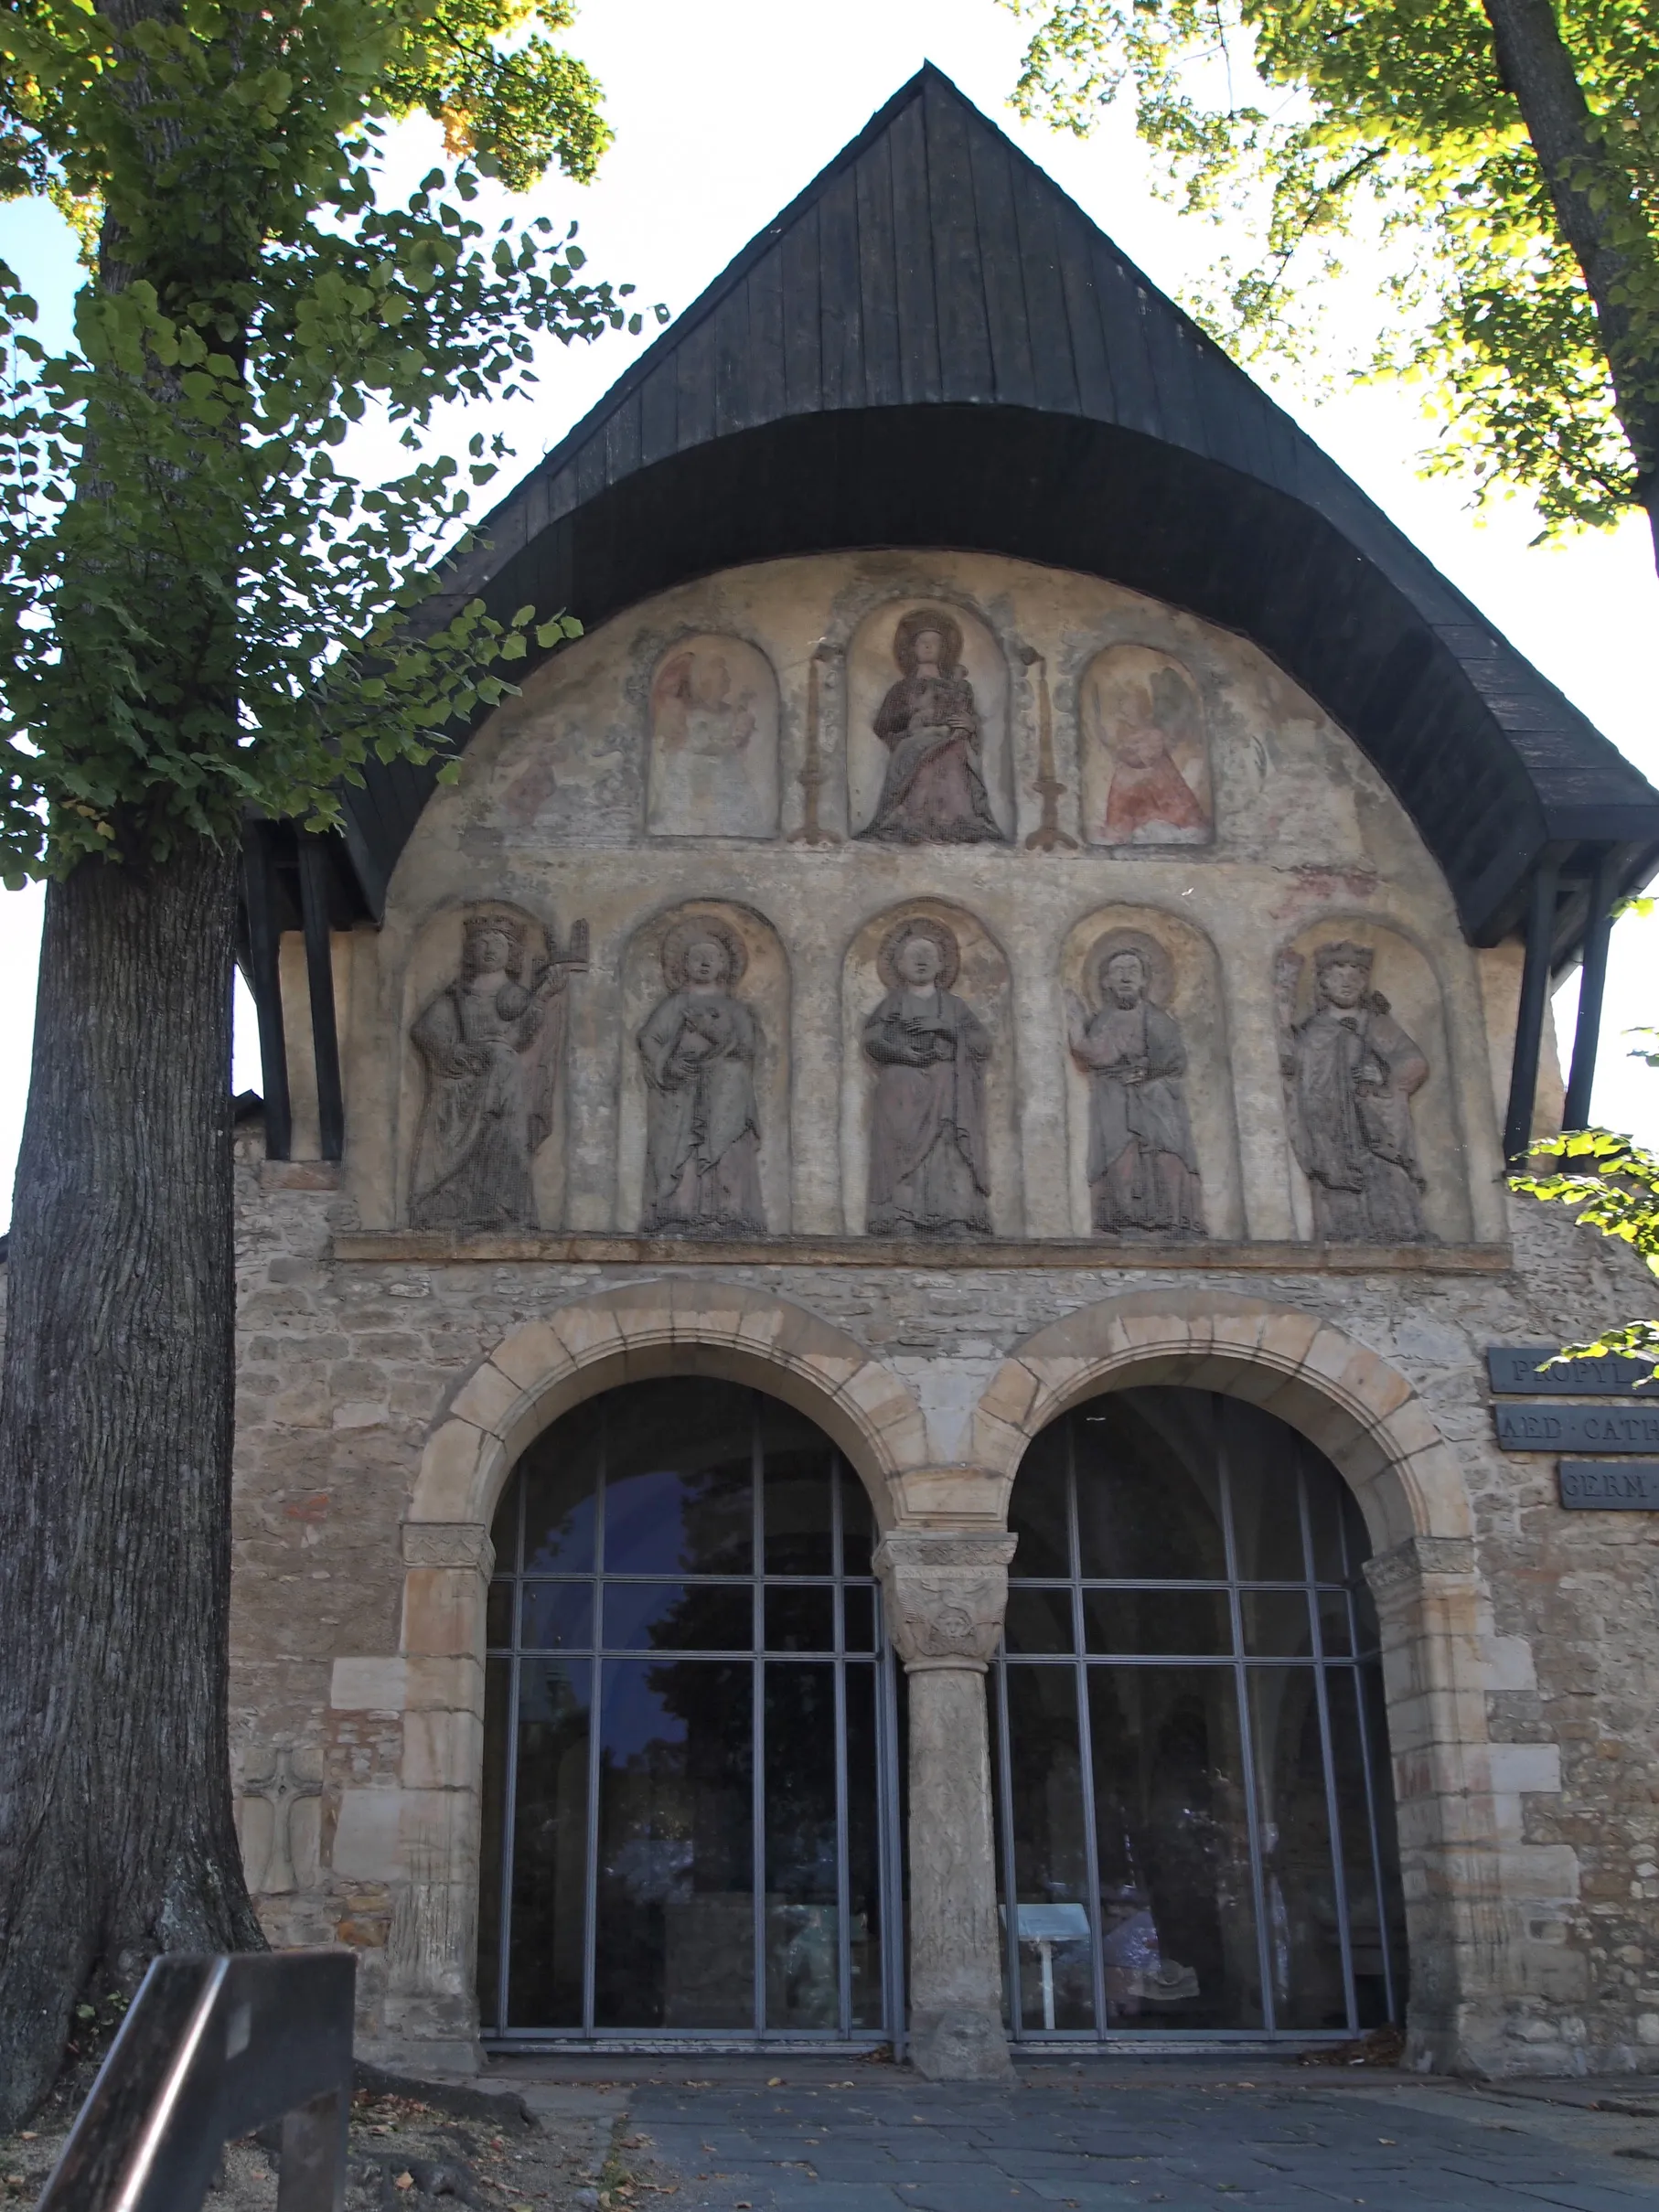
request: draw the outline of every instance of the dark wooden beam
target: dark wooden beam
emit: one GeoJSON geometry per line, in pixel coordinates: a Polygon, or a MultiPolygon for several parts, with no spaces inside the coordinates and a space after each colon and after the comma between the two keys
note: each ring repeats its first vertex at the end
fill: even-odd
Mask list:
{"type": "Polygon", "coordinates": [[[1552,854],[1540,858],[1533,873],[1524,967],[1515,1040],[1511,1085],[1504,1135],[1504,1155],[1512,1167],[1524,1160],[1529,1149],[1541,1049],[1542,1028],[1549,985],[1559,870],[1558,859],[1552,854]]]}
{"type": "Polygon", "coordinates": [[[1571,1069],[1567,1089],[1563,1125],[1567,1131],[1589,1127],[1603,1006],[1607,962],[1616,887],[1616,855],[1611,850],[1602,853],[1594,871],[1587,924],[1571,1069]]]}
{"type": "Polygon", "coordinates": [[[344,1114],[333,982],[327,877],[328,855],[323,840],[302,833],[298,839],[299,875],[318,1105],[320,1151],[324,1160],[338,1160],[343,1154],[344,1114]]]}

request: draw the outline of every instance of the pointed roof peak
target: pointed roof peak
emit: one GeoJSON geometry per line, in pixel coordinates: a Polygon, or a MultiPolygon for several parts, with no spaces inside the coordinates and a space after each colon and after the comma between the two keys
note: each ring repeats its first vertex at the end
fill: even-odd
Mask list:
{"type": "MultiPolygon", "coordinates": [[[[1537,860],[1552,852],[1588,882],[1596,849],[1613,848],[1618,888],[1632,888],[1659,857],[1659,795],[1493,627],[1289,416],[1132,263],[1039,165],[929,59],[739,253],[484,523],[476,550],[453,565],[445,599],[482,593],[492,604],[569,606],[591,625],[690,576],[779,556],[871,546],[980,550],[1098,575],[1250,637],[1351,733],[1400,796],[1443,870],[1472,938],[1493,943],[1516,924],[1537,860]]],[[[359,865],[383,878],[429,787],[414,771],[373,778],[385,828],[365,827],[359,865]]],[[[1580,925],[1563,906],[1562,946],[1580,925]]]]}

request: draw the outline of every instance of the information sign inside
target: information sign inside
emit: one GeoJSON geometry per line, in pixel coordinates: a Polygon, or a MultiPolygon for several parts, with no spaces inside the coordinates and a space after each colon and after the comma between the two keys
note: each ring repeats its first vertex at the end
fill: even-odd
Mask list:
{"type": "Polygon", "coordinates": [[[1593,1406],[1514,1403],[1493,1405],[1498,1441],[1503,1448],[1513,1452],[1540,1452],[1567,1449],[1659,1456],[1659,1401],[1649,1406],[1593,1406]]]}
{"type": "MultiPolygon", "coordinates": [[[[1618,1356],[1572,1362],[1545,1369],[1543,1363],[1554,1358],[1560,1348],[1548,1346],[1495,1346],[1486,1351],[1490,1386],[1494,1395],[1528,1395],[1540,1392],[1557,1396],[1627,1395],[1632,1394],[1653,1370],[1647,1362],[1618,1356]]],[[[1659,1384],[1655,1384],[1652,1395],[1659,1402],[1659,1384]]]]}
{"type": "Polygon", "coordinates": [[[1559,1467],[1559,1495],[1562,1507],[1581,1510],[1659,1511],[1659,1466],[1562,1459],[1559,1467]]]}

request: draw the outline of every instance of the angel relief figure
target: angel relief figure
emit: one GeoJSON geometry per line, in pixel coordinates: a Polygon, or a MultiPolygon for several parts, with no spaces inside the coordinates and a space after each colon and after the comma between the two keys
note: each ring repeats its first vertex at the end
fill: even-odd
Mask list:
{"type": "Polygon", "coordinates": [[[532,965],[526,922],[516,914],[476,914],[465,917],[460,974],[423,1009],[410,1033],[424,1067],[425,1091],[411,1189],[410,1221],[415,1228],[478,1233],[536,1226],[531,1159],[551,1132],[569,975],[587,966],[587,924],[574,924],[568,953],[532,965]]]}
{"type": "Polygon", "coordinates": [[[1171,657],[1145,647],[1123,646],[1108,648],[1097,660],[1086,689],[1086,717],[1103,752],[1108,778],[1102,817],[1092,830],[1092,842],[1108,845],[1180,845],[1205,843],[1212,834],[1207,764],[1201,700],[1189,672],[1171,657]]]}
{"type": "Polygon", "coordinates": [[[883,787],[872,818],[861,836],[897,843],[1005,841],[991,808],[983,775],[980,722],[971,683],[962,668],[962,629],[949,614],[935,607],[907,612],[896,625],[893,651],[903,676],[888,691],[873,720],[873,731],[890,751],[883,787]]]}

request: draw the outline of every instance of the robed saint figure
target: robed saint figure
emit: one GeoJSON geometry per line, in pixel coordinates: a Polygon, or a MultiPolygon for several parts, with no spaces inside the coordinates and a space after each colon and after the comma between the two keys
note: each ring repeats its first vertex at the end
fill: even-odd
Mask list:
{"type": "Polygon", "coordinates": [[[923,918],[901,925],[883,947],[881,971],[892,988],[863,1022],[862,1051],[877,1071],[871,1123],[867,1230],[879,1235],[958,1237],[991,1234],[983,1070],[991,1050],[990,1035],[967,1004],[949,990],[958,967],[958,947],[950,930],[923,918]]]}
{"type": "MultiPolygon", "coordinates": [[[[1386,998],[1371,988],[1373,953],[1365,946],[1342,941],[1315,950],[1315,1006],[1303,1021],[1290,1026],[1284,1062],[1294,1149],[1311,1188],[1316,1236],[1320,1241],[1394,1245],[1428,1241],[1419,1197],[1426,1187],[1416,1148],[1410,1101],[1430,1072],[1423,1051],[1393,1017],[1386,998]]],[[[1296,956],[1281,973],[1281,992],[1289,998],[1296,956]]]]}
{"type": "Polygon", "coordinates": [[[737,934],[720,923],[701,918],[672,932],[664,946],[664,977],[671,988],[643,1025],[637,1038],[647,1082],[647,1153],[641,1228],[647,1234],[680,1236],[761,1234],[766,1230],[759,1172],[760,1120],[755,1088],[755,1065],[761,1047],[761,1029],[753,1010],[733,993],[747,959],[737,934]]]}
{"type": "Polygon", "coordinates": [[[1100,1007],[1092,1016],[1078,999],[1069,1000],[1069,1042],[1074,1059],[1090,1079],[1089,1138],[1086,1167],[1095,1230],[1117,1236],[1202,1237],[1206,1234],[1201,1179],[1184,1092],[1187,1056],[1178,1021],[1147,996],[1147,961],[1139,950],[1119,946],[1098,962],[1100,1007]]]}

